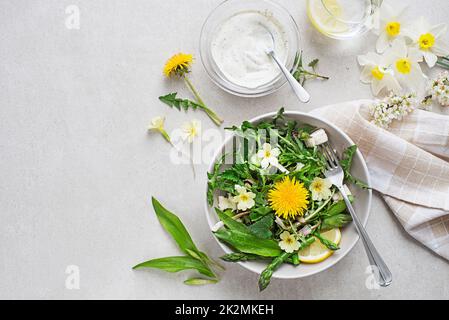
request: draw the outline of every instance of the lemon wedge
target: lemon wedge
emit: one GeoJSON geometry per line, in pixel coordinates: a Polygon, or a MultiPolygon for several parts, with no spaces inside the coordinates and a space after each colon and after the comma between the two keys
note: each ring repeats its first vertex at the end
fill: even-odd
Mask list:
{"type": "Polygon", "coordinates": [[[340,20],[342,16],[342,8],[337,0],[308,0],[307,12],[310,20],[314,27],[320,32],[326,35],[331,34],[335,34],[347,32],[349,28],[348,25],[340,20]]]}
{"type": "MultiPolygon", "coordinates": [[[[311,264],[318,263],[323,261],[332,255],[334,251],[329,249],[321,243],[319,239],[316,239],[310,246],[303,249],[298,252],[298,257],[301,262],[311,264]]],[[[339,244],[341,240],[341,233],[340,229],[337,228],[321,233],[322,237],[335,243],[339,244]]]]}

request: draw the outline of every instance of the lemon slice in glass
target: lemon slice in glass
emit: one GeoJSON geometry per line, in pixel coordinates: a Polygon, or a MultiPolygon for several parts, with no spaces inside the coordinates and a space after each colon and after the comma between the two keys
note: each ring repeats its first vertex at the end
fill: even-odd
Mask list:
{"type": "Polygon", "coordinates": [[[316,29],[320,32],[324,34],[335,34],[347,32],[349,28],[349,26],[341,20],[342,16],[342,8],[337,0],[308,0],[307,12],[310,20],[316,29]]]}
{"type": "MultiPolygon", "coordinates": [[[[312,264],[321,262],[323,261],[332,255],[334,251],[329,249],[321,243],[319,239],[316,239],[310,246],[299,251],[298,254],[299,260],[304,263],[312,264]]],[[[337,228],[321,233],[322,237],[335,243],[339,244],[341,240],[341,234],[340,229],[337,228]]]]}

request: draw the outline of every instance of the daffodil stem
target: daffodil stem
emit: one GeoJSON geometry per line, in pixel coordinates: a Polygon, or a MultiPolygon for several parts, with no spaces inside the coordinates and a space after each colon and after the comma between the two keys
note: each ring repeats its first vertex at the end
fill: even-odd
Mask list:
{"type": "Polygon", "coordinates": [[[186,75],[184,75],[184,80],[187,86],[191,91],[195,97],[195,98],[198,103],[209,117],[215,124],[219,126],[222,124],[223,120],[212,110],[208,108],[204,102],[196,89],[192,83],[186,75]]]}
{"type": "Polygon", "coordinates": [[[169,142],[169,143],[173,145],[173,144],[169,135],[164,129],[160,129],[160,132],[162,136],[163,136],[165,140],[169,142]]]}

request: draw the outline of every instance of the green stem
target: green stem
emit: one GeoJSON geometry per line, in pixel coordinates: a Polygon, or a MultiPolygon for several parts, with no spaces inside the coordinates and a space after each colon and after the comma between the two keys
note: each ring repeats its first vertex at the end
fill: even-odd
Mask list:
{"type": "Polygon", "coordinates": [[[163,129],[161,129],[159,130],[162,135],[166,141],[167,141],[171,144],[173,145],[173,144],[170,137],[167,132],[163,129]]]}
{"type": "Polygon", "coordinates": [[[223,120],[212,110],[208,108],[200,96],[198,92],[192,83],[186,75],[184,77],[185,82],[187,86],[191,91],[195,97],[196,101],[200,104],[202,108],[214,123],[219,126],[222,124],[223,120]]]}
{"type": "Polygon", "coordinates": [[[325,201],[323,205],[321,206],[311,214],[304,219],[307,223],[309,221],[323,209],[330,201],[335,193],[335,189],[332,193],[332,194],[329,199],[325,201]]]}

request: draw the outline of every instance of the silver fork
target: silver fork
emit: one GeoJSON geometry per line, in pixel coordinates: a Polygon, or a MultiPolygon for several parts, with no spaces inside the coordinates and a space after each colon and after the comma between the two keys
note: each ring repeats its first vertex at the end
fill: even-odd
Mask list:
{"type": "Polygon", "coordinates": [[[326,178],[335,186],[338,188],[345,202],[355,224],[357,230],[362,240],[364,246],[371,266],[377,267],[378,273],[376,280],[380,286],[385,287],[391,284],[392,280],[392,275],[389,269],[372,242],[354,210],[343,187],[344,176],[344,172],[339,163],[339,158],[335,151],[328,142],[320,146],[327,161],[327,170],[325,173],[326,178]]]}

